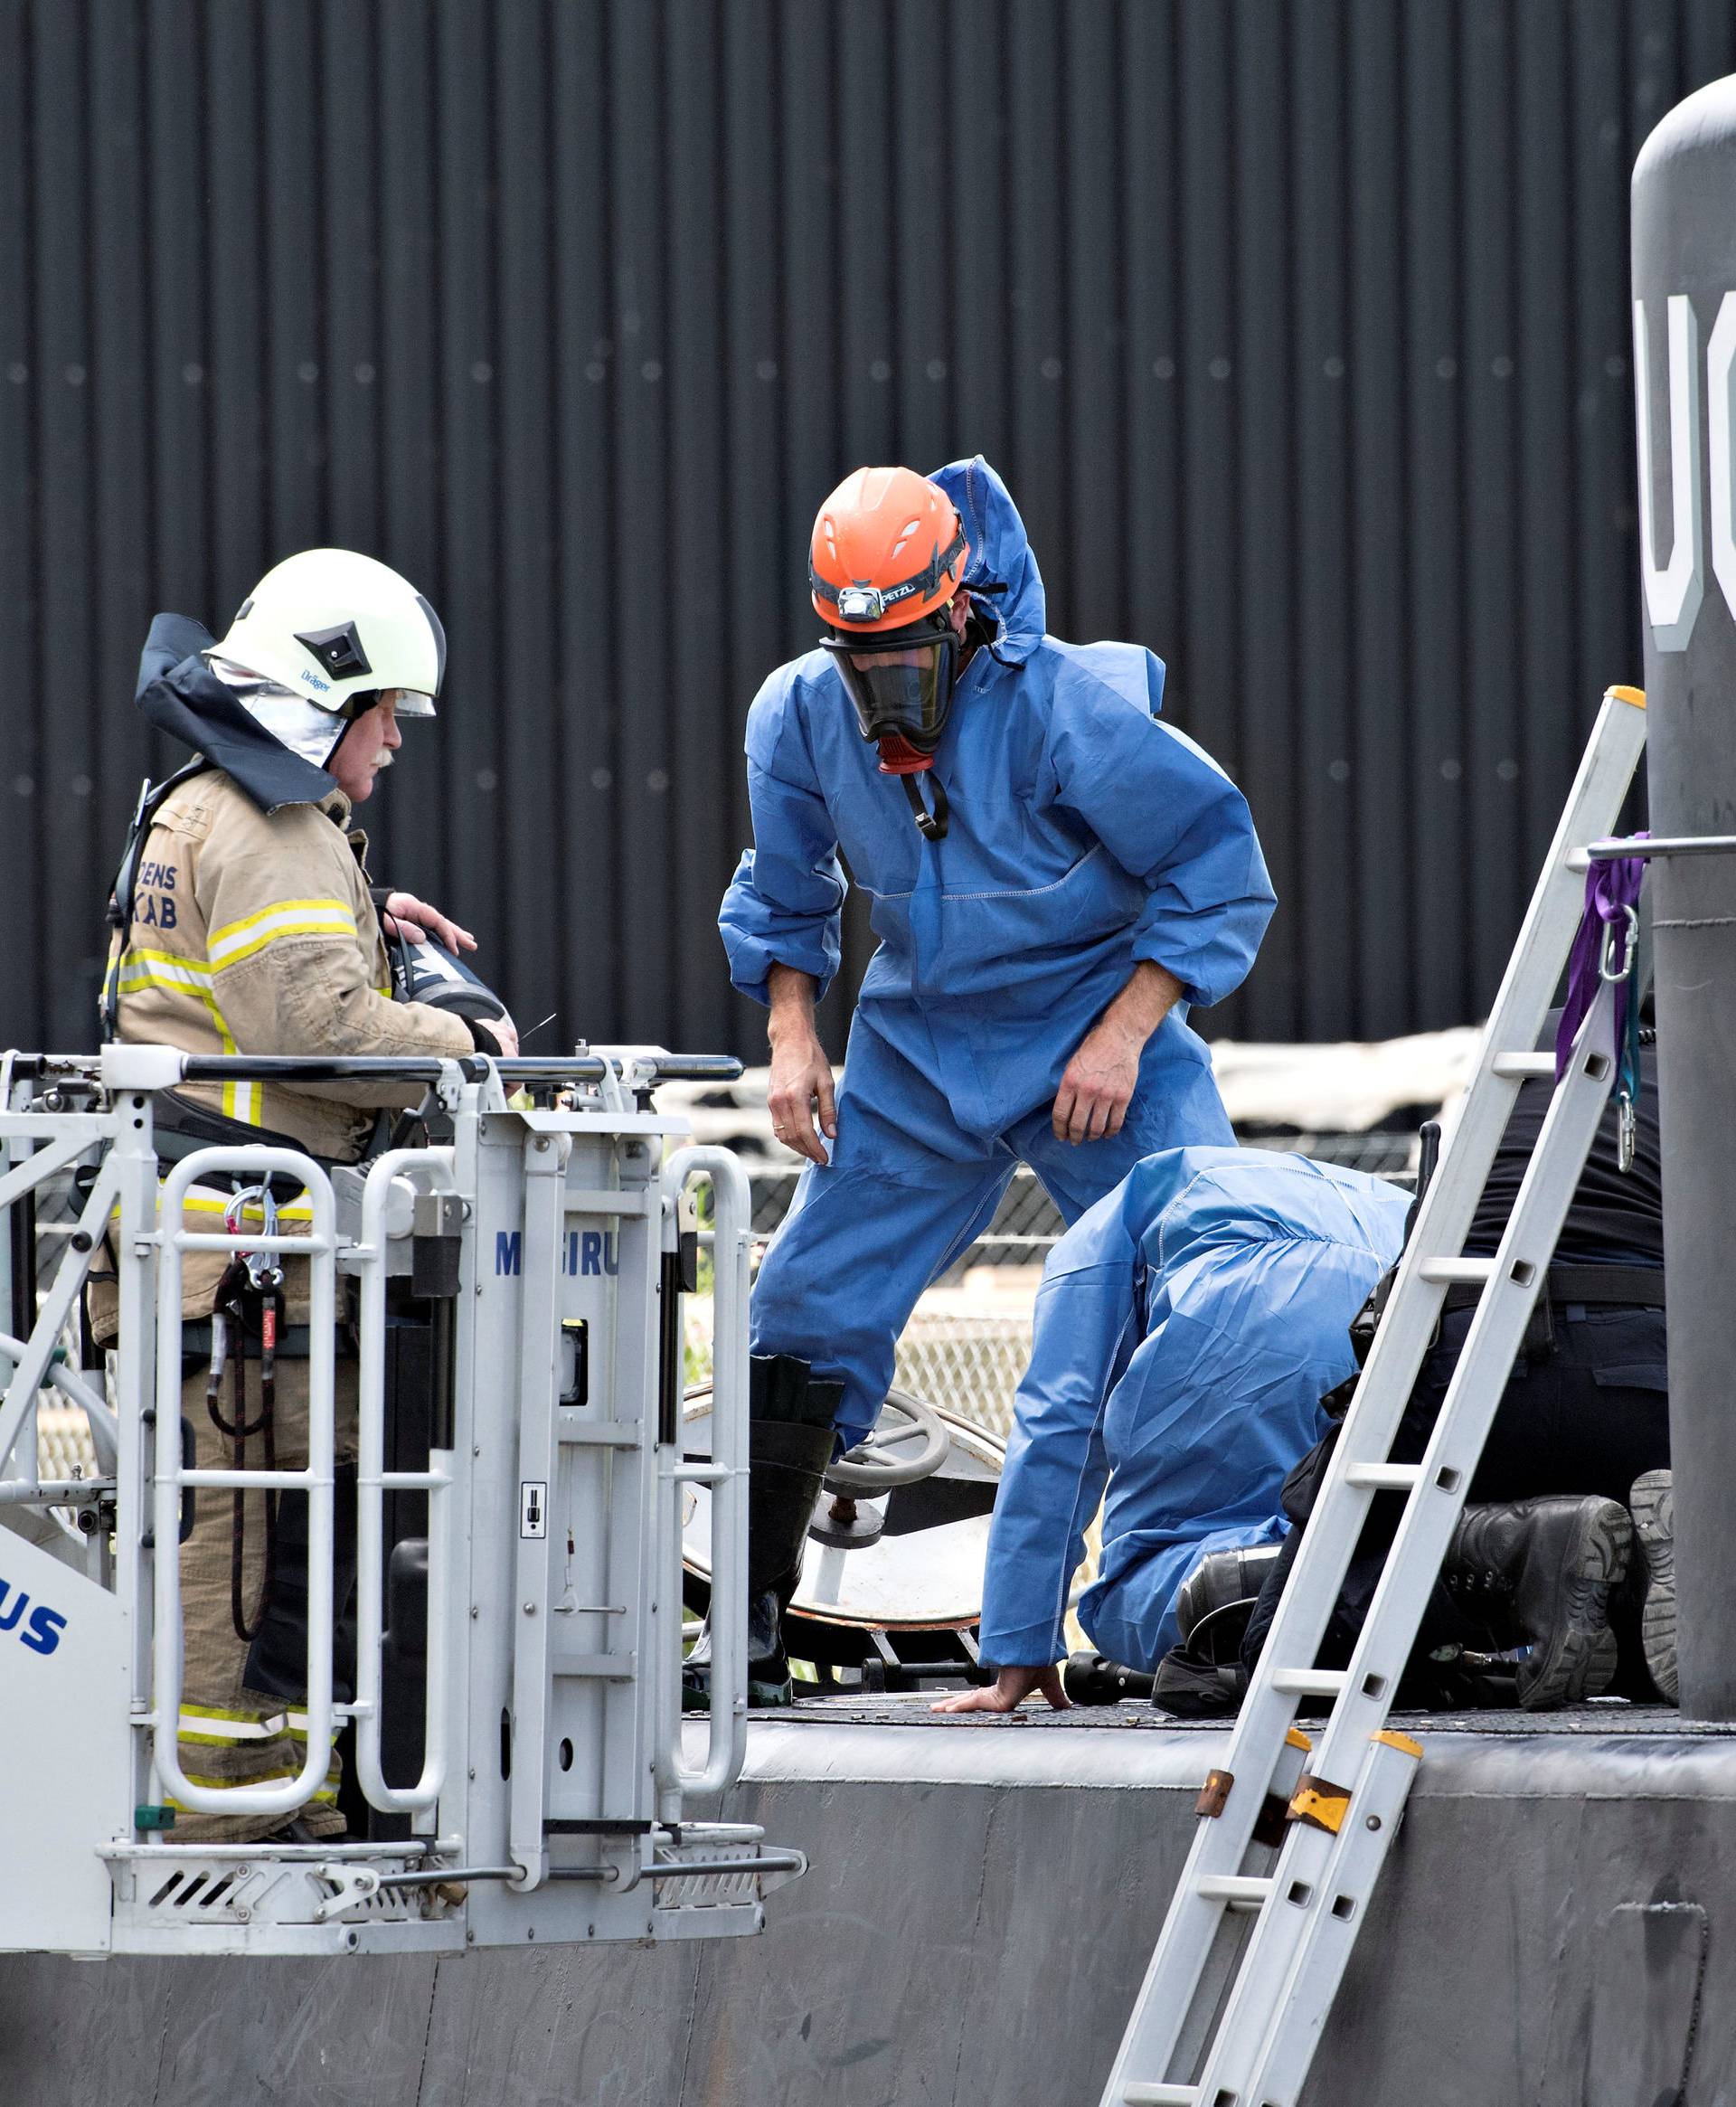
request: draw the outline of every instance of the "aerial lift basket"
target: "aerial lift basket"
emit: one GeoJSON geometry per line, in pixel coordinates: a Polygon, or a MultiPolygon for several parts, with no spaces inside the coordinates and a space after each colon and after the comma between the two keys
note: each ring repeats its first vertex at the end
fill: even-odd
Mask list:
{"type": "Polygon", "coordinates": [[[111,1044],[99,1059],[9,1055],[0,1062],[0,1368],[11,1365],[0,1420],[0,1633],[8,1724],[0,1741],[0,1951],[320,1954],[733,1935],[760,1929],[765,1894],[806,1868],[800,1852],[769,1847],[756,1825],[688,1819],[735,1783],[745,1744],[748,1186],[727,1151],[681,1146],[685,1126],[651,1109],[661,1077],[734,1072],[732,1063],[606,1048],[561,1062],[248,1060],[111,1044]],[[185,1776],[176,1745],[184,1668],[178,1539],[186,1500],[230,1499],[238,1484],[306,1496],[309,1552],[305,1762],[296,1777],[227,1788],[185,1776]],[[191,1252],[291,1252],[309,1268],[308,1464],[297,1471],[194,1469],[183,1452],[182,1267],[191,1252]],[[350,1081],[363,1073],[427,1085],[452,1139],[330,1172],[295,1148],[209,1147],[160,1167],[152,1120],[159,1092],[191,1081],[350,1081]],[[426,1697],[414,1722],[420,1776],[386,1760],[395,1688],[382,1672],[389,1503],[412,1496],[427,1506],[426,1697]],[[683,1199],[700,1177],[716,1195],[717,1434],[710,1459],[684,1460],[679,1421],[683,1199]],[[388,1468],[388,1281],[401,1275],[445,1313],[435,1436],[422,1469],[388,1468]],[[353,1697],[334,1689],[332,1552],[338,1493],[334,1430],[336,1318],[354,1312],[359,1394],[357,1657],[353,1697]],[[262,1835],[290,1822],[324,1784],[333,1733],[350,1722],[359,1789],[396,1837],[329,1845],[176,1843],[181,1810],[245,1815],[262,1835]],[[680,1507],[689,1480],[703,1480],[719,1521],[713,1712],[683,1730],[680,1507]],[[208,1179],[266,1181],[305,1194],[306,1233],[189,1227],[187,1188],[208,1179]],[[34,1421],[45,1392],[90,1416],[99,1476],[42,1480],[34,1421]],[[108,1372],[78,1365],[78,1300],[92,1263],[113,1257],[120,1328],[108,1372]],[[44,1291],[37,1293],[33,1197],[71,1174],[77,1200],[44,1291]]]}

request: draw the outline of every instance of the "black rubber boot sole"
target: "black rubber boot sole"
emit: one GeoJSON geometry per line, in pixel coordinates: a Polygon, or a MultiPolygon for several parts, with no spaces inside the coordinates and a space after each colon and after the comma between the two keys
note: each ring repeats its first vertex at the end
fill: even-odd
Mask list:
{"type": "Polygon", "coordinates": [[[748,1684],[748,1704],[750,1711],[777,1709],[791,1705],[794,1701],[793,1682],[787,1671],[780,1681],[774,1681],[760,1674],[750,1665],[748,1684]]]}
{"type": "Polygon", "coordinates": [[[1190,1659],[1180,1647],[1165,1655],[1156,1670],[1150,1703],[1155,1710],[1180,1718],[1200,1718],[1234,1715],[1246,1694],[1248,1673],[1239,1663],[1225,1667],[1190,1659]]]}
{"type": "MultiPolygon", "coordinates": [[[[1561,1550],[1557,1570],[1546,1582],[1552,1595],[1559,1590],[1560,1615],[1546,1642],[1538,1642],[1518,1672],[1517,1696],[1522,1709],[1548,1710],[1578,1704],[1604,1691],[1616,1673],[1618,1644],[1608,1620],[1611,1592],[1625,1577],[1632,1554],[1633,1525],[1627,1511],[1617,1501],[1588,1499],[1580,1503],[1583,1511],[1561,1550]]],[[[1521,1593],[1527,1594],[1545,1578],[1526,1573],[1521,1593]]]]}
{"type": "Polygon", "coordinates": [[[1674,1561],[1673,1479],[1671,1470],[1660,1469],[1643,1474],[1631,1488],[1630,1505],[1645,1579],[1645,1593],[1641,1619],[1641,1643],[1648,1671],[1659,1694],[1673,1705],[1679,1703],[1676,1602],[1674,1561]]]}
{"type": "MultiPolygon", "coordinates": [[[[760,1676],[750,1669],[748,1684],[748,1705],[750,1711],[776,1709],[790,1706],[794,1700],[792,1681],[787,1673],[780,1683],[760,1676]]],[[[708,1713],[712,1705],[708,1671],[702,1681],[696,1670],[684,1675],[682,1692],[683,1713],[708,1713]]]]}

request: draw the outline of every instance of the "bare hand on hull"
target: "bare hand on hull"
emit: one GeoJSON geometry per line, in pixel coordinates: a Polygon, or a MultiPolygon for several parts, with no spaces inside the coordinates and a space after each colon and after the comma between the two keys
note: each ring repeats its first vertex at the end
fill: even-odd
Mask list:
{"type": "Polygon", "coordinates": [[[1063,1690],[1059,1667],[1052,1665],[1047,1667],[1008,1667],[1000,1668],[994,1686],[976,1687],[934,1701],[929,1709],[937,1713],[1012,1713],[1031,1693],[1041,1693],[1052,1709],[1063,1710],[1072,1708],[1063,1690]]]}

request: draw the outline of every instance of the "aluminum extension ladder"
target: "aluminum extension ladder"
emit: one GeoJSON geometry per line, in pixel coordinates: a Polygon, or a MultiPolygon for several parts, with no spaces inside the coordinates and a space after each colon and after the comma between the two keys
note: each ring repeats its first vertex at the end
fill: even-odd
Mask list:
{"type": "Polygon", "coordinates": [[[1644,695],[1613,687],[1607,694],[1490,1017],[1469,1089],[1418,1212],[1401,1266],[1221,1770],[1212,1772],[1198,1805],[1198,1829],[1103,2095],[1103,2107],[1295,2107],[1422,1753],[1419,1743],[1387,1728],[1388,1713],[1604,1109],[1614,1075],[1611,983],[1602,983],[1544,1122],[1496,1257],[1467,1258],[1462,1247],[1522,1081],[1554,1073],[1553,1056],[1533,1051],[1582,914],[1582,874],[1614,827],[1645,743],[1644,695]],[[1313,1665],[1373,1496],[1384,1489],[1407,1495],[1403,1516],[1349,1668],[1327,1671],[1313,1665]],[[1395,1465],[1387,1456],[1450,1285],[1481,1287],[1472,1324],[1423,1461],[1395,1465]],[[1300,1697],[1333,1701],[1313,1743],[1294,1722],[1300,1697]]]}

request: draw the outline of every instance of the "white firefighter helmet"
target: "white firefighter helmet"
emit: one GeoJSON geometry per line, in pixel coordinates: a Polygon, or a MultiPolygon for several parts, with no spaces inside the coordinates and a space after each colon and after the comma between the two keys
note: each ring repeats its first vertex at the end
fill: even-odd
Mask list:
{"type": "Polygon", "coordinates": [[[429,602],[394,570],[366,555],[339,549],[315,549],[288,557],[267,572],[242,604],[215,652],[222,659],[269,679],[335,715],[348,717],[357,698],[399,690],[398,714],[432,717],[444,671],[446,649],[443,628],[429,602]]]}

